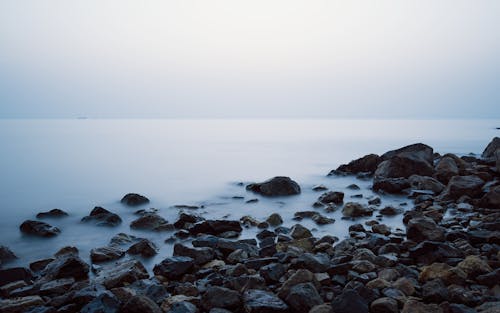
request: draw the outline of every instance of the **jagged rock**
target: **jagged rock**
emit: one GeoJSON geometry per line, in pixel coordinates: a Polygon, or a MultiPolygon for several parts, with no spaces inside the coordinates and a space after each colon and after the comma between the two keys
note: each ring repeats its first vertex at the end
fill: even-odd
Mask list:
{"type": "Polygon", "coordinates": [[[359,203],[351,202],[347,202],[344,206],[342,210],[343,215],[346,216],[352,217],[369,216],[373,214],[373,209],[370,208],[363,205],[359,203]]]}
{"type": "Polygon", "coordinates": [[[123,233],[119,233],[111,238],[110,243],[111,246],[115,246],[128,245],[141,239],[131,235],[130,235],[123,233]]]}
{"type": "Polygon", "coordinates": [[[47,218],[58,218],[68,216],[68,213],[60,209],[52,209],[52,210],[45,212],[41,212],[36,215],[36,217],[40,219],[47,218]]]}
{"type": "Polygon", "coordinates": [[[154,266],[153,271],[155,275],[160,275],[165,277],[169,279],[179,279],[185,274],[191,271],[194,267],[194,261],[192,258],[183,256],[174,256],[166,258],[160,263],[154,266]]]}
{"type": "Polygon", "coordinates": [[[272,293],[264,290],[251,289],[244,292],[243,297],[244,306],[245,312],[252,313],[273,313],[288,312],[288,306],[282,300],[272,293]]]}
{"type": "MultiPolygon", "coordinates": [[[[352,174],[365,173],[369,173],[373,174],[380,163],[382,159],[378,155],[374,154],[370,154],[358,159],[354,160],[350,162],[346,165],[342,165],[337,168],[336,172],[343,173],[352,174]]],[[[333,173],[328,174],[332,175],[333,173]]]]}
{"type": "Polygon", "coordinates": [[[20,224],[20,228],[21,232],[32,235],[43,237],[52,237],[57,235],[61,232],[60,231],[57,227],[54,227],[46,223],[38,221],[28,220],[20,224]]]}
{"type": "Polygon", "coordinates": [[[300,186],[294,181],[288,177],[278,176],[261,183],[249,184],[245,189],[267,196],[284,196],[295,195],[300,194],[301,190],[300,186]]]}
{"type": "Polygon", "coordinates": [[[431,218],[423,217],[415,218],[410,220],[407,226],[407,238],[412,241],[419,242],[427,240],[434,241],[444,241],[445,237],[444,236],[445,232],[443,228],[437,225],[431,218]]]}
{"type": "Polygon", "coordinates": [[[500,150],[500,138],[498,137],[494,137],[490,143],[489,143],[485,149],[482,154],[482,158],[488,159],[491,158],[495,157],[495,153],[499,148],[500,150]]]}
{"type": "Polygon", "coordinates": [[[180,256],[189,257],[193,259],[195,264],[200,265],[207,263],[211,261],[215,258],[215,251],[211,248],[207,247],[197,248],[193,248],[187,247],[179,243],[174,245],[174,249],[173,256],[180,256]]]}
{"type": "Polygon", "coordinates": [[[292,287],[298,284],[310,282],[314,283],[319,285],[316,280],[314,274],[308,270],[303,269],[299,269],[284,282],[278,291],[278,295],[281,299],[285,299],[288,295],[292,287]]]}
{"type": "Polygon", "coordinates": [[[208,234],[217,236],[227,232],[234,232],[239,233],[243,230],[239,222],[240,221],[220,220],[207,220],[195,224],[189,231],[191,235],[204,234],[208,234]]]}
{"type": "Polygon", "coordinates": [[[315,287],[312,283],[300,283],[290,288],[290,290],[285,300],[289,306],[292,312],[296,312],[299,313],[303,312],[307,312],[315,306],[318,305],[323,304],[323,301],[321,297],[318,293],[315,287]]]}
{"type": "Polygon", "coordinates": [[[129,206],[137,206],[149,203],[150,202],[149,199],[139,194],[133,193],[128,193],[130,194],[126,194],[121,200],[121,203],[125,204],[129,206]]]}
{"type": "Polygon", "coordinates": [[[125,252],[125,251],[119,248],[115,247],[99,247],[101,248],[96,248],[91,250],[90,253],[91,261],[94,263],[104,262],[118,259],[124,256],[125,252]]]}
{"type": "Polygon", "coordinates": [[[202,297],[202,303],[203,307],[207,310],[214,308],[221,308],[225,309],[234,310],[238,309],[242,305],[240,294],[233,290],[227,288],[215,286],[210,286],[207,290],[202,297]]]}
{"type": "Polygon", "coordinates": [[[162,217],[156,214],[152,213],[148,213],[131,222],[130,227],[136,229],[140,229],[156,231],[169,231],[174,230],[174,226],[162,217]]]}
{"type": "Polygon", "coordinates": [[[143,239],[138,242],[132,245],[127,251],[127,253],[134,255],[140,255],[147,258],[148,257],[152,257],[158,253],[157,251],[158,249],[154,243],[146,239],[143,239]]]}
{"type": "Polygon", "coordinates": [[[101,207],[95,207],[91,212],[89,216],[82,218],[82,222],[87,222],[92,221],[96,222],[98,226],[115,226],[120,225],[122,221],[120,217],[116,214],[109,211],[101,207]]]}
{"type": "Polygon", "coordinates": [[[41,285],[39,289],[40,295],[45,296],[49,296],[53,297],[57,295],[61,295],[67,292],[70,288],[75,282],[75,278],[69,277],[71,278],[63,278],[50,281],[41,285]]]}
{"type": "Polygon", "coordinates": [[[0,286],[3,286],[10,283],[18,281],[24,281],[28,283],[31,281],[33,275],[32,274],[28,269],[21,267],[13,267],[15,268],[11,268],[0,270],[0,286]]]}
{"type": "Polygon", "coordinates": [[[185,229],[189,228],[194,224],[203,220],[204,219],[200,217],[195,215],[183,213],[180,213],[179,218],[174,224],[174,227],[178,229],[185,229]]]}
{"type": "Polygon", "coordinates": [[[331,191],[329,192],[324,193],[318,198],[318,202],[325,204],[339,204],[343,203],[344,195],[344,193],[343,192],[331,191]]]}
{"type": "Polygon", "coordinates": [[[153,301],[147,297],[138,295],[140,296],[134,296],[123,305],[119,312],[120,313],[162,313],[162,311],[158,305],[153,301]]]}
{"type": "Polygon", "coordinates": [[[446,200],[455,200],[465,195],[472,197],[479,197],[482,193],[482,189],[481,189],[485,182],[480,178],[476,176],[472,175],[466,176],[455,176],[451,178],[446,188],[442,193],[439,198],[446,200]]]}

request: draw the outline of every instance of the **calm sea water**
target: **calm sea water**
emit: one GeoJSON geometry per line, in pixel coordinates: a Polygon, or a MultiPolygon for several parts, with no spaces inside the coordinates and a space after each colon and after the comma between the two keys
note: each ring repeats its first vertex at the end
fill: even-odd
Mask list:
{"type": "MultiPolygon", "coordinates": [[[[20,258],[15,264],[24,265],[38,258],[48,257],[64,245],[74,245],[80,248],[82,256],[87,257],[91,248],[106,245],[113,235],[124,232],[150,238],[161,248],[159,256],[145,262],[149,266],[171,252],[173,245],[162,242],[172,234],[131,231],[129,227],[130,221],[136,218],[133,209],[122,206],[118,201],[128,192],[142,193],[151,199],[150,207],[158,208],[162,216],[173,222],[180,211],[171,207],[178,204],[206,205],[195,212],[210,218],[239,218],[244,215],[251,215],[261,220],[273,212],[281,213],[287,226],[294,225],[293,212],[312,209],[311,205],[320,194],[311,191],[312,186],[322,183],[332,189],[346,192],[346,202],[354,194],[362,194],[366,197],[372,195],[369,181],[359,181],[352,177],[340,178],[324,177],[328,172],[341,164],[369,153],[378,153],[416,142],[423,142],[432,146],[438,152],[450,152],[462,155],[471,153],[480,154],[491,138],[499,135],[500,120],[94,120],[83,120],[0,120],[0,244],[9,246],[20,258]],[[300,196],[278,199],[264,199],[245,191],[237,182],[260,181],[278,175],[289,176],[299,182],[304,192],[300,196]],[[63,230],[60,236],[49,239],[38,239],[21,234],[18,227],[26,219],[34,219],[37,212],[49,210],[53,208],[62,208],[71,214],[68,218],[47,221],[63,230]],[[125,222],[117,228],[104,228],[78,222],[98,204],[120,215],[125,222]],[[351,191],[344,187],[354,182],[363,187],[361,191],[351,191]],[[260,202],[249,204],[244,202],[252,198],[259,198],[260,202]],[[244,196],[245,200],[232,199],[233,196],[244,196]]],[[[334,224],[319,227],[306,220],[305,225],[315,229],[316,235],[332,234],[342,238],[346,236],[348,226],[353,222],[341,220],[340,211],[324,215],[337,219],[334,224]]],[[[398,197],[383,197],[384,204],[398,204],[406,200],[398,197]]],[[[401,228],[400,217],[384,219],[384,223],[401,228]]],[[[250,229],[243,232],[243,237],[253,236],[256,230],[250,229]]]]}

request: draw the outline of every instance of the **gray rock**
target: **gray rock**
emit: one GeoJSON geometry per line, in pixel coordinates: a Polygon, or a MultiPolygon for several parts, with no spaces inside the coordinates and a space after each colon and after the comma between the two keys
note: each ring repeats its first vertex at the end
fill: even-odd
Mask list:
{"type": "Polygon", "coordinates": [[[252,313],[273,313],[288,312],[288,306],[278,297],[274,294],[270,292],[262,290],[253,289],[245,291],[243,298],[245,312],[252,313]]]}
{"type": "Polygon", "coordinates": [[[119,313],[146,313],[144,312],[153,313],[161,313],[163,312],[157,304],[153,301],[147,297],[143,296],[133,296],[130,300],[125,303],[120,310],[119,313]]]}
{"type": "Polygon", "coordinates": [[[426,176],[413,175],[409,177],[409,181],[412,188],[419,190],[430,190],[436,195],[440,194],[444,189],[446,187],[442,183],[434,178],[426,176]]]}
{"type": "Polygon", "coordinates": [[[451,178],[446,188],[439,197],[440,199],[445,200],[455,200],[465,195],[473,198],[482,195],[482,187],[485,182],[480,178],[476,176],[472,175],[467,176],[455,176],[451,178]]]}
{"type": "Polygon", "coordinates": [[[42,276],[49,279],[69,278],[71,277],[78,281],[88,278],[89,268],[88,264],[81,259],[77,256],[72,254],[66,254],[56,258],[55,260],[48,264],[42,272],[42,276]]]}
{"type": "Polygon", "coordinates": [[[119,248],[115,247],[99,247],[101,248],[96,248],[91,250],[90,253],[90,257],[92,262],[94,263],[105,262],[118,259],[124,256],[125,252],[125,251],[119,248]]]}
{"type": "Polygon", "coordinates": [[[160,263],[154,266],[153,271],[155,275],[160,275],[173,280],[181,278],[185,274],[191,271],[194,267],[195,262],[192,258],[183,256],[175,256],[166,258],[160,263]]]}
{"type": "Polygon", "coordinates": [[[420,217],[418,218],[414,218],[410,220],[407,226],[407,238],[412,241],[419,242],[427,240],[434,241],[444,241],[445,237],[444,236],[445,232],[443,228],[439,226],[431,219],[427,217],[420,217]]]}
{"type": "Polygon", "coordinates": [[[187,247],[179,243],[174,245],[174,249],[173,256],[183,256],[192,258],[197,265],[201,265],[207,263],[211,261],[215,258],[215,253],[213,249],[208,247],[198,248],[193,248],[187,247]]]}
{"type": "Polygon", "coordinates": [[[324,204],[339,204],[343,203],[344,195],[344,193],[343,192],[331,191],[329,192],[324,193],[318,198],[318,202],[320,202],[324,204]]]}
{"type": "Polygon", "coordinates": [[[207,310],[214,308],[220,308],[232,310],[236,310],[240,307],[242,303],[241,298],[239,293],[233,290],[227,288],[215,286],[210,286],[207,290],[202,297],[202,303],[203,307],[207,310]]]}
{"type": "Polygon", "coordinates": [[[433,150],[430,146],[420,143],[410,145],[406,146],[399,149],[388,151],[380,157],[384,160],[387,160],[392,158],[395,156],[401,155],[405,156],[409,155],[423,160],[430,164],[434,163],[433,162],[433,154],[434,156],[433,150]]]}
{"type": "Polygon", "coordinates": [[[268,284],[276,283],[277,282],[284,276],[285,272],[285,267],[283,264],[279,263],[271,263],[260,268],[259,271],[260,274],[265,280],[268,284]]]}
{"type": "Polygon", "coordinates": [[[381,191],[392,194],[398,194],[405,193],[406,189],[410,188],[410,183],[408,179],[404,178],[391,178],[375,177],[372,188],[374,191],[379,192],[381,191]]]}
{"type": "Polygon", "coordinates": [[[17,257],[8,247],[4,246],[0,246],[0,265],[7,262],[17,259],[17,257]]]}
{"type": "Polygon", "coordinates": [[[480,201],[480,205],[483,207],[489,208],[496,209],[500,208],[500,185],[492,188],[482,197],[480,201]]]}
{"type": "Polygon", "coordinates": [[[127,251],[127,253],[134,255],[140,255],[144,257],[152,257],[158,253],[157,251],[158,249],[154,243],[146,239],[143,239],[129,247],[127,251]]]}
{"type": "Polygon", "coordinates": [[[445,184],[447,184],[452,177],[458,175],[459,175],[459,169],[454,159],[450,157],[446,156],[448,157],[444,157],[437,163],[435,177],[441,182],[445,184]]]}
{"type": "Polygon", "coordinates": [[[500,150],[500,138],[498,137],[494,137],[490,143],[489,143],[485,149],[482,154],[482,158],[488,159],[491,158],[495,157],[495,153],[499,148],[500,150]]]}
{"type": "Polygon", "coordinates": [[[97,278],[97,282],[101,283],[108,289],[125,286],[139,280],[149,278],[149,275],[142,263],[136,260],[126,260],[124,261],[118,262],[112,267],[106,269],[100,272],[97,278]]]}
{"type": "Polygon", "coordinates": [[[347,202],[344,206],[342,210],[343,215],[345,216],[352,217],[369,216],[373,214],[373,209],[370,208],[363,205],[359,203],[351,202],[347,202]]]}
{"type": "Polygon", "coordinates": [[[291,288],[287,296],[285,301],[289,306],[292,312],[302,313],[303,312],[309,312],[314,306],[319,305],[324,303],[321,297],[318,293],[315,287],[312,283],[302,283],[296,285],[291,288]]]}
{"type": "Polygon", "coordinates": [[[300,186],[294,181],[288,177],[278,176],[261,183],[250,184],[245,188],[248,190],[261,194],[261,195],[273,197],[274,196],[284,196],[295,195],[300,194],[301,190],[300,186]]]}

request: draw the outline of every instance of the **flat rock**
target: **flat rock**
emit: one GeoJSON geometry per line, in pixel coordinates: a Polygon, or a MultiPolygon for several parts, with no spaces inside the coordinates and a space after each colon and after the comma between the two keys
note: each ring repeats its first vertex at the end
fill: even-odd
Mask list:
{"type": "Polygon", "coordinates": [[[283,196],[296,195],[301,193],[301,189],[297,182],[294,181],[288,177],[281,176],[277,176],[266,181],[259,183],[255,183],[247,185],[246,189],[262,195],[271,197],[276,196],[283,196]]]}
{"type": "Polygon", "coordinates": [[[61,232],[60,231],[57,227],[52,226],[44,222],[29,220],[23,222],[20,226],[20,230],[24,233],[41,237],[52,237],[57,235],[61,232]]]}

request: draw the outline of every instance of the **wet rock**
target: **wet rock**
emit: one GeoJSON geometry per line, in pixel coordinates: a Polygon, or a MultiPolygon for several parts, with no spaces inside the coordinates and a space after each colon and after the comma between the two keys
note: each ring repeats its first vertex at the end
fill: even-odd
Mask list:
{"type": "Polygon", "coordinates": [[[36,215],[36,217],[40,219],[47,218],[58,218],[68,216],[68,213],[60,209],[52,209],[52,210],[45,212],[41,212],[36,215]]]}
{"type": "Polygon", "coordinates": [[[122,203],[129,206],[137,206],[149,203],[150,202],[148,198],[139,194],[133,193],[128,193],[130,194],[126,194],[121,200],[121,204],[122,203]]]}
{"type": "Polygon", "coordinates": [[[195,224],[189,231],[191,235],[204,234],[214,235],[217,236],[227,232],[234,232],[239,233],[243,230],[239,222],[240,221],[222,220],[207,220],[195,224]]]}
{"type": "Polygon", "coordinates": [[[80,312],[83,313],[106,312],[117,312],[120,307],[120,302],[115,295],[108,291],[102,291],[91,301],[81,308],[80,312]]]}
{"type": "Polygon", "coordinates": [[[435,279],[441,279],[446,285],[455,284],[460,285],[464,283],[467,275],[461,270],[444,263],[434,263],[428,266],[424,266],[419,276],[419,282],[426,282],[435,279]]]}
{"type": "Polygon", "coordinates": [[[181,256],[172,256],[174,257],[169,257],[165,259],[160,263],[154,266],[153,271],[155,275],[160,275],[165,277],[169,279],[179,279],[185,274],[189,272],[193,269],[195,264],[193,259],[189,257],[181,256]]]}
{"type": "Polygon", "coordinates": [[[498,281],[500,281],[500,268],[498,268],[491,272],[486,274],[480,275],[476,277],[476,281],[481,284],[490,287],[492,287],[497,284],[498,281]]]}
{"type": "Polygon", "coordinates": [[[271,313],[288,312],[288,306],[282,300],[272,293],[264,290],[251,289],[246,291],[243,295],[243,299],[245,312],[252,313],[271,313]]]}
{"type": "Polygon", "coordinates": [[[429,264],[436,262],[446,262],[447,260],[454,259],[463,258],[464,255],[463,251],[457,248],[446,242],[427,241],[423,241],[414,247],[409,248],[409,257],[418,262],[418,263],[429,264]]]}
{"type": "Polygon", "coordinates": [[[315,287],[312,283],[302,283],[296,285],[291,288],[285,300],[289,306],[292,312],[296,312],[299,313],[303,312],[307,312],[315,306],[318,305],[323,304],[323,301],[321,297],[318,293],[315,287]]]}
{"type": "Polygon", "coordinates": [[[312,190],[317,192],[324,191],[328,190],[328,189],[325,185],[321,184],[322,185],[317,185],[313,186],[312,190]]]}
{"type": "Polygon", "coordinates": [[[394,299],[386,297],[382,297],[374,301],[370,304],[370,312],[373,313],[398,313],[399,311],[398,306],[398,302],[394,299]]]}
{"type": "Polygon", "coordinates": [[[342,212],[344,216],[352,217],[369,216],[373,214],[373,209],[370,208],[363,205],[359,203],[351,202],[349,202],[344,205],[342,212]]]}
{"type": "Polygon", "coordinates": [[[133,296],[130,300],[126,302],[120,310],[119,313],[146,313],[144,312],[153,313],[162,313],[162,311],[158,305],[153,301],[147,297],[143,296],[133,296]]]}
{"type": "Polygon", "coordinates": [[[404,313],[443,313],[443,310],[436,304],[425,304],[416,300],[410,299],[405,303],[403,308],[401,312],[404,313]]]}
{"type": "Polygon", "coordinates": [[[278,176],[261,183],[249,184],[246,189],[260,194],[266,196],[284,196],[295,195],[300,194],[301,190],[300,186],[294,181],[288,177],[278,176]]]}
{"type": "Polygon", "coordinates": [[[489,143],[485,149],[482,154],[482,158],[487,159],[493,158],[495,157],[495,153],[499,148],[500,150],[500,138],[498,137],[494,137],[490,143],[489,143]]]}
{"type": "Polygon", "coordinates": [[[174,226],[162,217],[156,214],[152,213],[146,214],[131,222],[130,227],[134,229],[139,229],[157,231],[169,231],[174,230],[174,226]]]}
{"type": "Polygon", "coordinates": [[[434,172],[433,168],[429,162],[417,156],[409,154],[401,154],[393,157],[380,163],[374,173],[375,177],[384,178],[407,178],[413,175],[428,176],[432,176],[434,172]]]}
{"type": "Polygon", "coordinates": [[[41,285],[39,289],[40,295],[45,296],[50,296],[61,295],[67,292],[70,288],[75,282],[74,278],[70,277],[71,278],[63,278],[50,281],[41,285]]]}
{"type": "Polygon", "coordinates": [[[455,176],[459,175],[459,169],[454,159],[450,157],[444,157],[437,163],[436,167],[436,171],[435,176],[438,180],[444,184],[447,184],[452,177],[455,176]]]}
{"type": "Polygon", "coordinates": [[[303,268],[309,270],[314,273],[325,272],[329,268],[330,262],[328,255],[319,253],[320,254],[304,253],[299,256],[292,264],[295,268],[303,268]]]}
{"type": "Polygon", "coordinates": [[[400,214],[404,211],[402,209],[393,207],[394,206],[387,206],[385,207],[379,211],[380,214],[385,215],[391,216],[399,214],[400,214]]]}
{"type": "Polygon", "coordinates": [[[8,299],[0,300],[0,309],[5,313],[17,313],[24,312],[31,308],[36,306],[40,306],[44,305],[43,299],[37,295],[32,296],[23,297],[8,299]]]}
{"type": "Polygon", "coordinates": [[[115,226],[120,225],[122,221],[120,217],[116,214],[109,211],[101,207],[95,207],[91,212],[89,216],[82,218],[82,222],[87,222],[91,221],[96,222],[98,226],[115,226]]]}
{"type": "Polygon", "coordinates": [[[312,237],[312,234],[310,230],[303,226],[299,224],[297,224],[292,227],[290,235],[295,239],[300,239],[312,237]]]}
{"type": "Polygon", "coordinates": [[[390,178],[376,177],[373,182],[372,189],[377,192],[382,191],[391,194],[399,194],[404,193],[406,189],[410,188],[410,184],[408,179],[404,178],[390,178]]]}
{"type": "Polygon", "coordinates": [[[448,290],[444,284],[440,279],[436,279],[425,282],[422,287],[422,296],[425,302],[437,303],[441,303],[441,302],[446,300],[449,296],[448,290]]]}
{"type": "Polygon", "coordinates": [[[439,181],[431,177],[425,176],[413,175],[409,177],[409,182],[412,188],[419,190],[428,190],[433,192],[433,194],[437,195],[441,193],[444,189],[446,187],[439,181]]]}
{"type": "Polygon", "coordinates": [[[266,220],[266,222],[270,225],[274,227],[281,225],[283,222],[282,218],[279,214],[275,213],[272,213],[266,220]]]}
{"type": "Polygon", "coordinates": [[[279,289],[278,291],[278,295],[281,299],[285,299],[288,295],[292,287],[299,284],[311,282],[315,284],[318,284],[313,273],[308,270],[303,269],[299,269],[286,280],[279,289]]]}
{"type": "Polygon", "coordinates": [[[21,267],[13,267],[15,268],[11,268],[0,270],[0,286],[3,286],[10,283],[18,281],[24,281],[28,283],[30,283],[31,280],[33,275],[32,274],[28,269],[21,267]]]}
{"type": "Polygon", "coordinates": [[[52,237],[57,235],[61,232],[60,231],[57,227],[54,227],[46,223],[38,221],[28,220],[20,224],[20,228],[21,232],[32,235],[43,237],[52,237]]]}
{"type": "Polygon", "coordinates": [[[455,176],[451,178],[446,188],[442,193],[439,198],[445,200],[455,200],[465,195],[472,197],[479,197],[482,193],[482,187],[485,182],[480,178],[476,176],[472,175],[466,176],[455,176]]]}
{"type": "Polygon", "coordinates": [[[234,310],[238,309],[242,305],[240,294],[233,290],[223,287],[213,286],[209,287],[202,297],[202,303],[203,307],[207,310],[214,308],[221,308],[225,309],[234,310]]]}
{"type": "Polygon", "coordinates": [[[331,302],[335,313],[368,313],[368,304],[366,300],[355,291],[347,289],[345,290],[331,302]]]}
{"type": "Polygon", "coordinates": [[[120,262],[115,263],[112,267],[107,268],[99,273],[97,278],[97,282],[101,283],[108,289],[125,286],[139,280],[149,278],[149,275],[142,263],[136,260],[125,260],[120,262]]]}
{"type": "Polygon", "coordinates": [[[329,192],[324,193],[318,198],[318,202],[328,205],[329,204],[339,204],[343,203],[344,195],[344,193],[343,192],[331,191],[329,192]]]}
{"type": "Polygon", "coordinates": [[[445,237],[444,236],[445,232],[443,228],[437,225],[432,219],[425,217],[421,217],[417,218],[414,218],[410,220],[407,226],[407,230],[406,234],[408,239],[417,242],[428,240],[433,241],[444,241],[445,237]]]}
{"type": "Polygon", "coordinates": [[[285,270],[286,270],[284,265],[280,263],[271,263],[260,268],[259,270],[260,276],[264,278],[267,283],[270,284],[278,282],[283,276],[285,274],[285,270]]]}
{"type": "Polygon", "coordinates": [[[88,264],[84,262],[81,258],[73,254],[67,254],[57,257],[55,260],[48,264],[42,272],[42,274],[45,278],[54,279],[64,278],[68,278],[72,277],[77,281],[82,280],[88,278],[89,268],[88,264]]]}
{"type": "Polygon", "coordinates": [[[377,206],[381,204],[381,199],[379,197],[375,197],[375,198],[369,200],[368,203],[370,205],[375,205],[377,206]]]}
{"type": "Polygon", "coordinates": [[[378,155],[374,154],[370,154],[358,159],[354,160],[346,164],[339,166],[336,171],[333,171],[328,175],[332,175],[336,172],[349,174],[368,173],[373,174],[381,161],[381,159],[378,155]]]}
{"type": "Polygon", "coordinates": [[[198,311],[197,307],[193,304],[189,302],[185,301],[180,301],[182,302],[177,302],[172,305],[169,311],[166,312],[168,313],[197,313],[198,311]]]}
{"type": "Polygon", "coordinates": [[[204,219],[200,217],[195,215],[183,213],[181,213],[178,220],[174,223],[174,227],[178,229],[186,229],[192,227],[194,224],[203,220],[204,219]]]}
{"type": "Polygon", "coordinates": [[[200,265],[207,263],[211,261],[215,258],[215,253],[213,249],[207,247],[197,248],[193,248],[187,247],[179,243],[174,245],[174,249],[173,256],[180,256],[189,257],[193,259],[195,264],[200,265]]]}
{"type": "Polygon", "coordinates": [[[389,151],[382,155],[381,157],[383,160],[387,160],[399,155],[407,156],[411,156],[415,158],[421,159],[431,164],[432,164],[434,156],[433,150],[430,146],[420,143],[415,143],[417,144],[412,144],[398,149],[389,151]]]}
{"type": "Polygon", "coordinates": [[[95,263],[104,262],[118,259],[124,256],[125,252],[125,251],[119,248],[113,247],[99,247],[101,248],[96,248],[91,250],[90,253],[90,257],[92,262],[95,263]]]}
{"type": "Polygon", "coordinates": [[[486,274],[490,273],[493,269],[489,265],[489,264],[478,256],[474,255],[471,255],[466,257],[463,261],[458,264],[457,267],[466,273],[470,278],[474,278],[480,275],[486,274]]]}
{"type": "Polygon", "coordinates": [[[311,218],[316,224],[321,225],[331,224],[335,222],[335,219],[329,218],[315,211],[302,211],[300,212],[296,212],[294,215],[294,219],[297,220],[301,220],[304,218],[311,218]]]}
{"type": "Polygon", "coordinates": [[[123,233],[119,233],[111,238],[110,243],[111,246],[115,246],[128,245],[141,239],[131,235],[130,235],[123,233]]]}
{"type": "Polygon", "coordinates": [[[482,197],[480,201],[480,205],[483,207],[495,209],[496,208],[500,208],[500,185],[492,188],[482,197]]]}
{"type": "Polygon", "coordinates": [[[376,233],[384,235],[388,235],[391,234],[391,228],[384,224],[376,224],[372,226],[372,230],[375,234],[376,233]]]}
{"type": "Polygon", "coordinates": [[[138,242],[132,245],[127,251],[127,253],[134,255],[140,255],[147,258],[152,257],[157,254],[158,249],[154,243],[146,239],[143,239],[138,242]]]}
{"type": "Polygon", "coordinates": [[[0,266],[5,263],[13,260],[17,259],[17,257],[8,247],[4,246],[0,246],[0,266]]]}

